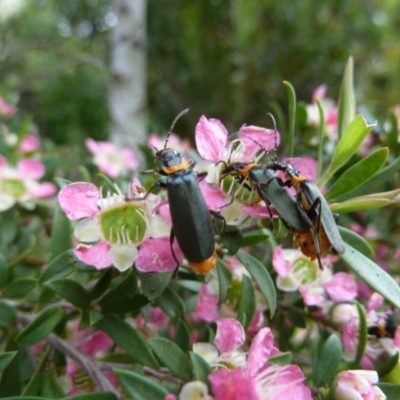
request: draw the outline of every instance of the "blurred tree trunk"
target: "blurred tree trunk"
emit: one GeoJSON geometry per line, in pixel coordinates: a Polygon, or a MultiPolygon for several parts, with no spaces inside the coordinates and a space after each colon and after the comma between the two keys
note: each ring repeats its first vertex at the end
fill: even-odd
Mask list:
{"type": "Polygon", "coordinates": [[[118,22],[112,33],[111,44],[111,73],[110,108],[112,121],[111,132],[111,141],[117,145],[138,148],[138,144],[146,142],[147,128],[147,97],[146,90],[147,86],[146,75],[146,0],[113,0],[112,3],[118,22]]]}

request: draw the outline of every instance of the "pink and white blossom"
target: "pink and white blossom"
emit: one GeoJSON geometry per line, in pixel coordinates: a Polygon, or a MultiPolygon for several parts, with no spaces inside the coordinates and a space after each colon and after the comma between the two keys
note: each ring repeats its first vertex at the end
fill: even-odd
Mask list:
{"type": "Polygon", "coordinates": [[[4,156],[0,155],[0,211],[4,211],[12,207],[17,203],[27,209],[32,210],[36,204],[35,200],[51,196],[55,194],[57,188],[54,184],[47,182],[38,182],[45,175],[45,167],[41,161],[33,159],[23,159],[19,161],[15,167],[8,164],[7,160],[4,156]]]}
{"type": "Polygon", "coordinates": [[[137,156],[132,149],[126,148],[118,148],[114,143],[103,141],[96,141],[88,137],[85,142],[87,148],[94,157],[93,160],[94,164],[105,174],[113,178],[117,178],[122,175],[124,175],[129,171],[135,170],[139,164],[137,156]]]}

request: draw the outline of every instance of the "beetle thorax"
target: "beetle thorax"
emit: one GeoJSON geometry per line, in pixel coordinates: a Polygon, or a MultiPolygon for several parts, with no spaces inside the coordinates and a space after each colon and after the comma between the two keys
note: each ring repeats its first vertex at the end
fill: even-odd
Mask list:
{"type": "Polygon", "coordinates": [[[165,173],[170,174],[174,173],[178,171],[185,170],[189,167],[189,164],[182,154],[177,151],[172,149],[167,148],[156,152],[156,156],[160,161],[162,169],[165,173]]]}

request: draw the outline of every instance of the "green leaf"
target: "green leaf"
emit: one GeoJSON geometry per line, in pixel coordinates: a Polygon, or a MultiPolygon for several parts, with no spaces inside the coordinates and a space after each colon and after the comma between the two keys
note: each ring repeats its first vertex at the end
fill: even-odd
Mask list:
{"type": "Polygon", "coordinates": [[[229,270],[224,263],[220,258],[217,258],[217,271],[218,275],[219,293],[219,300],[218,304],[221,304],[225,302],[227,295],[228,289],[229,283],[230,285],[231,274],[229,270]]]}
{"type": "Polygon", "coordinates": [[[368,157],[364,158],[357,163],[346,170],[331,186],[324,196],[328,201],[339,197],[357,188],[374,176],[383,166],[386,162],[389,154],[389,149],[385,147],[377,150],[369,155],[368,157]]]}
{"type": "Polygon", "coordinates": [[[326,129],[324,110],[322,103],[320,99],[316,99],[316,101],[318,108],[319,117],[318,136],[318,147],[317,168],[317,173],[316,175],[318,179],[321,175],[323,164],[323,148],[325,132],[325,127],[326,129]]]}
{"type": "Polygon", "coordinates": [[[31,322],[18,334],[16,338],[17,342],[23,345],[29,346],[39,342],[47,337],[63,319],[65,316],[65,312],[61,308],[57,306],[53,306],[48,308],[43,311],[31,322]]]}
{"type": "Polygon", "coordinates": [[[375,386],[378,386],[386,396],[386,400],[396,400],[400,399],[400,385],[393,384],[389,383],[379,383],[375,386]]]}
{"type": "Polygon", "coordinates": [[[208,376],[211,372],[211,367],[204,358],[197,353],[193,352],[189,352],[191,362],[193,367],[193,375],[194,373],[193,379],[198,380],[208,384],[208,376]]]}
{"type": "Polygon", "coordinates": [[[147,297],[149,301],[153,300],[163,293],[166,288],[169,284],[172,278],[173,272],[168,272],[164,273],[142,273],[138,274],[141,285],[141,290],[143,295],[147,297]]]}
{"type": "Polygon", "coordinates": [[[220,237],[222,242],[228,251],[229,254],[234,255],[240,249],[242,241],[242,235],[240,231],[236,226],[232,226],[228,225],[222,233],[221,231],[219,235],[220,237]]]}
{"type": "Polygon", "coordinates": [[[80,284],[73,280],[69,279],[56,279],[46,283],[46,286],[57,293],[63,298],[72,304],[78,307],[83,308],[88,308],[90,304],[90,297],[88,293],[80,284]]]}
{"type": "Polygon", "coordinates": [[[168,393],[168,391],[164,388],[153,381],[131,371],[124,370],[118,369],[113,369],[120,383],[124,389],[129,398],[136,400],[163,400],[168,393]]]}
{"type": "Polygon", "coordinates": [[[17,353],[17,351],[11,351],[7,352],[4,352],[0,354],[0,373],[6,368],[16,355],[17,353]]]}
{"type": "Polygon", "coordinates": [[[92,290],[89,291],[89,296],[90,294],[91,299],[96,299],[101,296],[102,296],[109,286],[111,284],[114,273],[114,269],[112,268],[108,268],[101,272],[101,276],[100,276],[92,290]]]}
{"type": "MultiPolygon", "coordinates": [[[[385,207],[391,204],[395,203],[395,201],[384,197],[380,198],[377,198],[369,196],[362,196],[355,198],[339,203],[331,203],[330,206],[331,210],[340,214],[366,210],[385,207]]],[[[380,195],[385,196],[385,192],[380,195]]]]}
{"type": "Polygon", "coordinates": [[[182,316],[185,311],[185,305],[183,301],[179,295],[175,291],[168,287],[165,290],[156,300],[157,305],[162,308],[165,313],[172,317],[182,316]]]}
{"type": "Polygon", "coordinates": [[[353,86],[353,61],[352,57],[349,57],[345,69],[342,82],[338,103],[338,128],[339,138],[341,138],[347,130],[349,126],[354,119],[355,115],[355,108],[356,108],[354,91],[353,86]]]}
{"type": "Polygon", "coordinates": [[[41,394],[41,389],[44,378],[44,372],[46,365],[48,359],[50,354],[51,348],[50,346],[46,346],[39,363],[36,367],[28,382],[24,388],[22,394],[24,396],[32,396],[36,395],[41,394]]]}
{"type": "Polygon", "coordinates": [[[398,365],[399,359],[399,353],[397,352],[390,357],[390,358],[385,361],[383,365],[381,365],[377,371],[380,378],[381,378],[387,375],[398,365]]]}
{"type": "Polygon", "coordinates": [[[270,230],[264,228],[258,230],[252,231],[244,234],[241,246],[242,247],[252,246],[261,243],[263,243],[271,238],[272,235],[270,230]]]}
{"type": "Polygon", "coordinates": [[[117,298],[113,302],[109,302],[102,307],[102,311],[106,313],[116,313],[118,314],[130,312],[137,314],[141,309],[143,307],[150,303],[147,297],[141,294],[136,294],[131,297],[126,296],[117,298]]]}
{"type": "Polygon", "coordinates": [[[186,382],[190,380],[192,376],[191,366],[188,358],[179,346],[169,339],[160,337],[156,337],[147,340],[148,345],[150,346],[158,359],[162,365],[168,368],[171,372],[174,375],[186,382]]]}
{"type": "Polygon", "coordinates": [[[360,113],[358,114],[352,122],[344,135],[339,142],[332,157],[331,161],[324,174],[318,182],[318,187],[323,187],[330,179],[337,170],[344,165],[357,150],[365,138],[371,131],[375,125],[368,125],[360,113]]]}
{"type": "Polygon", "coordinates": [[[29,278],[18,278],[13,281],[4,289],[3,296],[5,298],[24,298],[28,293],[31,290],[36,286],[37,282],[35,279],[29,278]]]}
{"type": "Polygon", "coordinates": [[[57,257],[51,261],[47,267],[39,277],[39,284],[45,283],[55,279],[63,278],[71,274],[75,270],[76,266],[80,263],[73,254],[73,250],[68,250],[57,257]]]}
{"type": "Polygon", "coordinates": [[[45,396],[50,398],[57,399],[61,398],[64,394],[64,393],[60,385],[57,380],[57,374],[55,369],[53,365],[50,370],[45,372],[43,378],[41,390],[41,394],[45,396]]]}
{"type": "Polygon", "coordinates": [[[71,249],[72,248],[71,235],[71,227],[70,222],[66,215],[61,209],[58,203],[56,203],[52,229],[51,234],[51,238],[50,249],[51,255],[50,262],[61,254],[71,249]]]}
{"type": "Polygon", "coordinates": [[[113,315],[104,315],[104,317],[96,322],[95,326],[99,329],[105,332],[112,338],[115,343],[121,347],[137,362],[153,368],[157,368],[158,364],[145,341],[136,329],[118,317],[113,315]]]}
{"type": "Polygon", "coordinates": [[[358,344],[355,358],[353,363],[354,369],[360,368],[360,364],[362,359],[364,355],[367,344],[368,338],[368,330],[366,314],[362,305],[355,300],[355,305],[356,305],[359,317],[359,325],[358,344]]]}
{"type": "Polygon", "coordinates": [[[369,180],[359,187],[343,196],[340,200],[346,200],[346,199],[367,194],[378,190],[377,188],[382,187],[382,184],[388,182],[391,176],[400,169],[400,157],[399,157],[386,167],[382,169],[378,172],[369,180]]]}
{"type": "Polygon", "coordinates": [[[372,258],[374,254],[374,250],[368,241],[361,236],[355,232],[349,229],[345,228],[341,226],[338,226],[338,229],[343,240],[344,241],[366,256],[367,257],[372,258]]]}
{"type": "Polygon", "coordinates": [[[293,157],[294,153],[294,137],[295,133],[296,111],[296,94],[294,89],[292,85],[287,81],[283,81],[283,84],[286,86],[288,95],[288,106],[289,124],[288,122],[289,132],[288,142],[289,152],[289,157],[293,157]]]}
{"type": "Polygon", "coordinates": [[[339,365],[340,365],[342,353],[342,345],[340,339],[333,333],[325,342],[319,350],[313,366],[313,380],[316,387],[325,387],[330,386],[336,376],[339,365]]]}
{"type": "Polygon", "coordinates": [[[30,396],[24,397],[26,396],[11,396],[13,397],[7,397],[3,398],[3,397],[0,399],[4,400],[55,400],[52,398],[42,397],[34,396],[30,396]]]}
{"type": "Polygon", "coordinates": [[[17,313],[15,308],[9,304],[3,301],[0,301],[0,328],[7,330],[10,325],[16,321],[17,317],[17,313]]]}
{"type": "Polygon", "coordinates": [[[346,249],[345,253],[341,254],[340,256],[347,265],[352,269],[354,273],[367,283],[371,288],[382,295],[390,303],[399,308],[400,306],[400,288],[394,279],[380,267],[371,260],[346,243],[344,243],[346,249]]]}
{"type": "Polygon", "coordinates": [[[18,233],[19,227],[19,219],[18,214],[14,208],[10,209],[11,210],[4,211],[0,213],[0,244],[6,245],[12,243],[16,237],[18,233]]]}
{"type": "Polygon", "coordinates": [[[185,352],[189,351],[190,345],[190,333],[188,327],[184,321],[185,320],[179,319],[177,324],[176,327],[176,331],[174,339],[175,343],[185,352]]]}
{"type": "Polygon", "coordinates": [[[106,306],[116,302],[121,298],[132,298],[135,293],[136,293],[137,289],[137,280],[131,268],[126,274],[119,277],[121,281],[117,285],[113,287],[108,291],[99,299],[99,303],[102,307],[106,307],[106,306]]]}
{"type": "Polygon", "coordinates": [[[7,266],[7,261],[3,254],[0,253],[0,288],[2,288],[6,286],[8,282],[9,275],[8,264],[7,266]]]}
{"type": "Polygon", "coordinates": [[[236,318],[242,325],[246,332],[251,322],[255,312],[256,308],[256,301],[254,289],[253,285],[250,279],[245,275],[243,275],[242,284],[242,288],[240,300],[238,313],[236,318]]]}
{"type": "Polygon", "coordinates": [[[270,317],[272,318],[276,310],[277,299],[276,298],[276,292],[274,284],[270,275],[265,267],[255,258],[249,254],[241,250],[237,253],[237,257],[246,268],[252,276],[258,285],[268,304],[270,317]]]}
{"type": "Polygon", "coordinates": [[[268,363],[282,366],[289,365],[292,363],[293,356],[291,352],[285,352],[283,353],[278,354],[280,355],[273,356],[268,358],[268,363]]]}
{"type": "Polygon", "coordinates": [[[106,392],[98,392],[94,393],[91,393],[79,394],[72,396],[65,397],[61,400],[118,400],[115,394],[114,393],[106,392]]]}

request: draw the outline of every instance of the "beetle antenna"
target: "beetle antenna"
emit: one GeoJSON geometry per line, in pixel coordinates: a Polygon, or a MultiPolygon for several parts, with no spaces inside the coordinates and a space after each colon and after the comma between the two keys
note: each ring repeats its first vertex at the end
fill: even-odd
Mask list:
{"type": "Polygon", "coordinates": [[[175,118],[172,123],[168,131],[164,146],[164,149],[168,148],[167,147],[168,141],[173,129],[174,129],[175,125],[181,116],[185,114],[189,111],[189,108],[187,108],[179,113],[175,118]]]}
{"type": "Polygon", "coordinates": [[[273,114],[268,112],[267,115],[272,119],[274,128],[274,154],[271,158],[271,159],[273,162],[277,162],[277,130],[276,121],[273,115],[273,114]]]}

